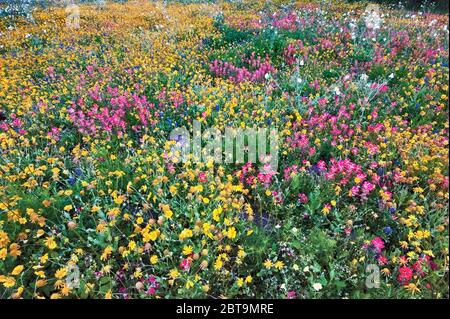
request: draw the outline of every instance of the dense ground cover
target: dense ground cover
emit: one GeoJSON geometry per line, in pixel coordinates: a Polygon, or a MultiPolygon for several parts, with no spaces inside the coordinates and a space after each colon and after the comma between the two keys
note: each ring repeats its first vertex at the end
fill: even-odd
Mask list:
{"type": "Polygon", "coordinates": [[[34,24],[20,18],[0,19],[0,297],[4,298],[179,298],[183,297],[330,298],[448,298],[448,28],[448,15],[379,8],[383,18],[377,30],[367,28],[365,4],[335,2],[241,1],[191,4],[141,1],[126,3],[109,3],[103,8],[81,4],[79,29],[67,27],[64,7],[34,11],[34,24]],[[278,174],[265,174],[257,164],[174,162],[169,132],[180,126],[192,130],[194,120],[223,131],[225,127],[275,127],[279,133],[278,174]],[[376,273],[379,268],[379,288],[366,285],[376,273]],[[80,273],[79,286],[71,286],[68,277],[80,273]]]}

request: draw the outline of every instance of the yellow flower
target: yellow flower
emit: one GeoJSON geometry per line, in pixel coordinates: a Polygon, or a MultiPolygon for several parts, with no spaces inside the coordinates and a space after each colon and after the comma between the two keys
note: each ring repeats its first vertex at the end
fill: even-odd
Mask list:
{"type": "Polygon", "coordinates": [[[19,299],[21,296],[24,290],[24,287],[22,286],[20,287],[19,287],[15,293],[11,295],[11,298],[14,299],[19,299]]]}
{"type": "Polygon", "coordinates": [[[44,200],[43,202],[42,200],[42,204],[45,205],[43,206],[47,208],[51,205],[51,201],[49,200],[44,200]]]}
{"type": "Polygon", "coordinates": [[[138,279],[142,277],[142,273],[140,268],[137,268],[133,274],[134,277],[138,279]]]}
{"type": "Polygon", "coordinates": [[[193,236],[193,234],[192,230],[188,229],[185,228],[179,235],[179,239],[182,240],[187,239],[185,238],[189,238],[193,236]]]}
{"type": "Polygon", "coordinates": [[[113,250],[111,246],[109,246],[105,248],[100,258],[103,262],[104,261],[109,258],[110,254],[111,256],[112,250],[113,250]]]}
{"type": "Polygon", "coordinates": [[[3,284],[4,287],[6,288],[10,288],[14,286],[15,286],[16,282],[14,278],[12,277],[6,277],[5,280],[2,280],[3,284]]]}
{"type": "Polygon", "coordinates": [[[161,208],[163,212],[165,217],[169,219],[173,216],[173,213],[169,206],[170,205],[162,205],[161,208]]]}
{"type": "Polygon", "coordinates": [[[24,267],[23,265],[19,265],[15,267],[11,273],[12,275],[16,276],[18,275],[23,271],[24,267]]]}
{"type": "Polygon", "coordinates": [[[242,278],[238,278],[237,282],[237,286],[239,287],[243,287],[242,286],[244,282],[244,279],[242,278]]]}
{"type": "Polygon", "coordinates": [[[177,269],[172,269],[171,271],[170,269],[169,276],[170,278],[175,279],[178,277],[179,273],[177,269]]]}
{"type": "Polygon", "coordinates": [[[7,256],[7,248],[4,248],[0,249],[0,260],[5,260],[7,256]]]}
{"type": "Polygon", "coordinates": [[[51,250],[55,249],[56,247],[57,249],[57,245],[55,241],[53,236],[49,237],[48,236],[45,242],[45,245],[51,250]]]}
{"type": "Polygon", "coordinates": [[[273,264],[271,260],[267,259],[264,263],[263,265],[268,269],[272,268],[273,266],[273,264]]]}
{"type": "Polygon", "coordinates": [[[172,193],[172,195],[176,195],[177,193],[177,187],[173,185],[172,184],[169,188],[170,193],[172,193]]]}
{"type": "Polygon", "coordinates": [[[63,268],[59,268],[56,272],[55,274],[55,278],[60,279],[64,278],[66,276],[67,272],[66,268],[64,266],[63,268]]]}
{"type": "Polygon", "coordinates": [[[119,205],[122,204],[125,198],[125,196],[121,195],[119,196],[118,196],[114,198],[114,202],[119,205]]]}
{"type": "Polygon", "coordinates": [[[158,261],[158,257],[156,255],[152,255],[150,258],[151,265],[152,264],[156,264],[158,261]]]}
{"type": "Polygon", "coordinates": [[[278,269],[282,269],[284,267],[284,263],[281,261],[277,261],[276,263],[275,261],[274,267],[278,269]]]}
{"type": "Polygon", "coordinates": [[[62,296],[58,293],[53,293],[50,297],[50,299],[60,299],[61,297],[62,296]]]}
{"type": "Polygon", "coordinates": [[[47,280],[43,279],[40,279],[36,281],[36,287],[39,288],[44,286],[47,285],[47,280]]]}
{"type": "Polygon", "coordinates": [[[417,285],[413,283],[409,283],[409,284],[405,286],[405,289],[412,293],[413,294],[417,293],[415,292],[420,292],[420,290],[417,285]]]}
{"type": "Polygon", "coordinates": [[[229,227],[227,231],[227,236],[229,239],[233,239],[235,238],[237,233],[236,234],[236,229],[233,227],[229,227]]]}
{"type": "Polygon", "coordinates": [[[64,208],[64,211],[68,211],[72,210],[73,206],[71,205],[68,205],[64,206],[63,210],[64,208]]]}
{"type": "Polygon", "coordinates": [[[214,268],[217,270],[219,270],[223,267],[223,263],[220,257],[218,258],[217,259],[214,264],[214,268]]]}
{"type": "Polygon", "coordinates": [[[246,277],[245,280],[246,283],[251,283],[252,282],[252,278],[250,275],[246,277]]]}
{"type": "Polygon", "coordinates": [[[186,283],[185,287],[187,288],[185,289],[189,289],[193,287],[194,285],[194,283],[190,280],[189,279],[186,283]]]}
{"type": "Polygon", "coordinates": [[[112,292],[110,289],[105,295],[105,299],[112,299],[112,292]]]}
{"type": "Polygon", "coordinates": [[[183,251],[182,250],[183,255],[190,255],[193,251],[193,247],[189,245],[190,246],[184,246],[183,251]]]}
{"type": "Polygon", "coordinates": [[[95,205],[91,208],[91,212],[94,213],[98,212],[100,209],[100,207],[95,205]]]}
{"type": "Polygon", "coordinates": [[[152,241],[156,241],[160,233],[160,231],[158,230],[153,230],[155,231],[147,232],[143,232],[143,237],[145,242],[152,241]]]}
{"type": "Polygon", "coordinates": [[[128,247],[130,250],[134,250],[136,247],[137,246],[135,242],[134,241],[130,241],[128,245],[128,247]]]}
{"type": "Polygon", "coordinates": [[[47,253],[45,254],[44,255],[40,257],[40,262],[43,264],[45,264],[47,261],[49,257],[47,253]]]}

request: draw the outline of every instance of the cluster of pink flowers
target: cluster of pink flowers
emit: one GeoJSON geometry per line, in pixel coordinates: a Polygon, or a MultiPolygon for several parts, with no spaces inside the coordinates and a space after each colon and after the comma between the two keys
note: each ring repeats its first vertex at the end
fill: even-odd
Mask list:
{"type": "MultiPolygon", "coordinates": [[[[87,111],[83,111],[83,109],[76,106],[72,107],[68,111],[71,121],[77,126],[80,133],[96,135],[99,129],[109,132],[116,128],[119,132],[125,130],[126,123],[124,119],[125,113],[124,108],[113,109],[109,109],[105,107],[99,107],[96,103],[87,111]]],[[[83,105],[84,101],[80,98],[78,105],[83,105]]]]}
{"type": "Polygon", "coordinates": [[[297,60],[297,56],[302,49],[304,48],[303,43],[301,40],[297,40],[295,43],[291,43],[283,50],[283,54],[285,62],[289,65],[290,65],[294,64],[297,60]]]}
{"type": "Polygon", "coordinates": [[[153,276],[151,276],[146,280],[148,284],[149,283],[150,286],[146,293],[146,294],[151,295],[157,294],[156,293],[156,289],[159,288],[160,284],[157,282],[155,277],[153,276]]]}
{"type": "Polygon", "coordinates": [[[274,27],[289,31],[296,31],[299,25],[298,17],[293,13],[288,13],[290,14],[277,18],[275,17],[272,24],[274,27]]]}
{"type": "Polygon", "coordinates": [[[268,57],[263,60],[259,57],[256,58],[254,52],[249,58],[243,60],[248,64],[248,68],[244,67],[238,67],[231,63],[215,60],[210,64],[210,71],[217,76],[227,78],[232,81],[238,83],[245,81],[252,81],[256,82],[263,81],[267,73],[275,73],[276,69],[271,64],[268,57]]]}
{"type": "Polygon", "coordinates": [[[253,185],[257,183],[259,183],[263,184],[266,189],[272,182],[272,178],[273,180],[274,173],[263,173],[258,170],[254,168],[253,169],[252,163],[245,163],[247,164],[243,165],[239,171],[240,173],[239,178],[241,182],[247,185],[253,185]]]}
{"type": "Polygon", "coordinates": [[[286,142],[289,143],[292,148],[300,150],[302,152],[306,153],[310,156],[314,155],[315,151],[315,147],[311,147],[309,139],[307,135],[299,132],[295,132],[292,136],[286,138],[286,142]]]}
{"type": "Polygon", "coordinates": [[[56,127],[52,127],[50,131],[47,134],[50,138],[56,141],[58,141],[60,137],[61,129],[56,127]]]}
{"type": "MultiPolygon", "coordinates": [[[[359,196],[365,199],[375,188],[373,181],[366,181],[367,175],[363,171],[361,166],[354,163],[348,159],[341,160],[331,159],[329,163],[328,168],[324,174],[324,177],[329,180],[339,179],[339,185],[347,185],[350,181],[352,177],[356,184],[351,188],[350,193],[353,196],[359,196]]],[[[325,170],[325,163],[321,160],[317,165],[319,170],[325,170]]]]}
{"type": "Polygon", "coordinates": [[[150,111],[154,105],[148,102],[145,96],[138,96],[136,93],[130,96],[125,93],[120,95],[117,89],[108,88],[108,94],[110,98],[106,99],[98,92],[98,88],[95,87],[89,91],[89,96],[94,102],[91,106],[83,98],[79,98],[68,110],[70,119],[78,129],[80,133],[86,134],[97,135],[100,131],[105,131],[109,133],[114,132],[120,135],[127,129],[127,112],[130,112],[139,120],[138,124],[132,126],[132,130],[137,130],[148,125],[152,116],[150,111]],[[108,107],[98,105],[105,102],[109,104],[108,107]]]}

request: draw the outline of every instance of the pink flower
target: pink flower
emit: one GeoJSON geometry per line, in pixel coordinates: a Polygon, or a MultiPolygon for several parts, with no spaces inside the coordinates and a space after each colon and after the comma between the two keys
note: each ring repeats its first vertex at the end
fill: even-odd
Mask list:
{"type": "Polygon", "coordinates": [[[298,193],[298,198],[300,203],[303,204],[307,203],[308,202],[308,198],[306,194],[302,193],[300,193],[299,195],[298,193]]]}
{"type": "Polygon", "coordinates": [[[406,266],[402,266],[404,267],[399,268],[399,274],[397,278],[400,283],[404,284],[408,283],[411,279],[413,275],[413,271],[410,267],[406,266]]]}
{"type": "Polygon", "coordinates": [[[203,183],[206,182],[207,182],[207,180],[206,173],[204,172],[200,172],[199,175],[199,181],[203,183]]]}
{"type": "Polygon", "coordinates": [[[384,248],[385,246],[383,240],[379,237],[377,237],[371,241],[372,247],[373,245],[374,250],[376,253],[380,253],[384,248]]]}
{"type": "Polygon", "coordinates": [[[290,299],[294,299],[296,296],[296,292],[294,291],[289,291],[287,294],[287,298],[290,299]]]}
{"type": "Polygon", "coordinates": [[[379,265],[386,265],[388,261],[388,259],[384,256],[380,255],[378,258],[378,261],[379,265]]]}
{"type": "Polygon", "coordinates": [[[190,266],[192,262],[193,261],[189,258],[186,258],[185,260],[184,258],[180,265],[180,269],[181,267],[185,272],[186,270],[186,272],[190,270],[190,266]]]}

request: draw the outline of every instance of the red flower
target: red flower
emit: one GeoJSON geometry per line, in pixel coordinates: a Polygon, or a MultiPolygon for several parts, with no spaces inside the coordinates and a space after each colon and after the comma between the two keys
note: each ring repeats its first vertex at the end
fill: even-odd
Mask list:
{"type": "Polygon", "coordinates": [[[407,284],[411,279],[413,275],[413,271],[410,267],[406,266],[402,266],[404,267],[399,268],[399,274],[397,278],[399,282],[403,284],[407,284]]]}

